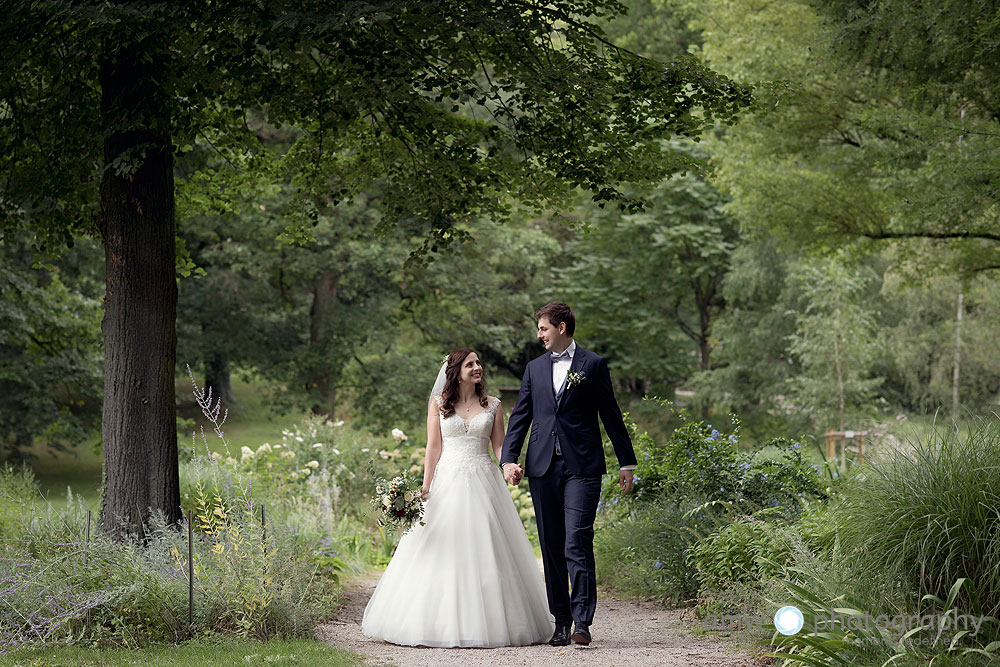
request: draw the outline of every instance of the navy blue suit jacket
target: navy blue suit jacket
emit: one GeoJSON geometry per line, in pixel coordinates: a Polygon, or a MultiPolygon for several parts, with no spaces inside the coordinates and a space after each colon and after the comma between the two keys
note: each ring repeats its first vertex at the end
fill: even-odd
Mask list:
{"type": "Polygon", "coordinates": [[[501,463],[517,462],[530,424],[530,433],[525,460],[525,476],[530,477],[545,475],[551,465],[557,436],[566,468],[572,475],[599,476],[607,472],[598,419],[602,422],[611,441],[620,466],[636,464],[635,454],[619,407],[616,401],[607,363],[604,358],[577,345],[569,373],[584,372],[584,379],[577,387],[567,384],[558,402],[553,388],[551,352],[546,353],[528,363],[513,411],[510,417],[501,455],[501,463]]]}

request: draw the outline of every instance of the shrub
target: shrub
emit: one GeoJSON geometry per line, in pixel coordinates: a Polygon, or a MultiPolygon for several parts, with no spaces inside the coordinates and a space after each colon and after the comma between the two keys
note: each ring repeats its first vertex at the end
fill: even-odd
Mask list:
{"type": "MultiPolygon", "coordinates": [[[[187,636],[188,556],[186,526],[169,526],[156,517],[145,536],[119,545],[95,531],[88,544],[84,542],[86,508],[79,502],[62,511],[30,512],[22,505],[22,520],[0,540],[0,585],[4,602],[0,609],[0,636],[7,638],[7,646],[58,641],[106,641],[136,647],[155,641],[177,641],[187,636]]],[[[258,638],[308,636],[317,621],[333,610],[337,566],[316,553],[323,547],[310,536],[305,538],[279,524],[269,524],[265,532],[253,503],[236,506],[214,500],[223,494],[210,493],[213,502],[203,504],[194,517],[198,529],[194,543],[195,617],[193,631],[197,634],[229,634],[258,638]]]]}
{"type": "MultiPolygon", "coordinates": [[[[635,494],[625,499],[626,504],[643,503],[662,496],[676,498],[695,497],[732,503],[737,514],[751,513],[761,508],[781,506],[795,513],[805,500],[827,497],[818,470],[803,460],[801,443],[785,438],[775,438],[764,444],[767,449],[780,451],[780,457],[757,458],[739,449],[739,421],[734,416],[732,432],[724,433],[701,421],[686,421],[662,444],[645,433],[640,433],[634,424],[629,424],[638,461],[635,477],[635,494]]],[[[601,495],[606,506],[613,507],[621,501],[616,477],[607,477],[601,495]]]]}
{"type": "Polygon", "coordinates": [[[827,495],[818,469],[803,460],[801,443],[784,437],[768,440],[762,447],[770,450],[777,449],[780,453],[780,458],[760,458],[744,455],[739,464],[735,487],[734,499],[743,510],[759,507],[782,507],[795,511],[805,502],[816,499],[825,500],[827,495]]]}
{"type": "Polygon", "coordinates": [[[676,603],[693,598],[697,594],[699,582],[695,572],[686,562],[687,551],[696,541],[716,528],[719,520],[710,510],[692,511],[704,506],[703,499],[689,499],[679,503],[665,497],[661,497],[637,507],[633,512],[604,513],[601,525],[595,533],[595,554],[598,580],[626,594],[676,603]]]}
{"type": "Polygon", "coordinates": [[[914,442],[911,452],[894,452],[872,461],[863,474],[852,479],[843,490],[843,501],[836,509],[839,539],[861,579],[877,595],[887,600],[905,595],[914,601],[927,594],[946,599],[954,582],[963,577],[975,582],[977,594],[975,600],[963,592],[957,604],[994,617],[1000,613],[1000,495],[996,482],[1000,467],[1000,426],[994,418],[977,423],[964,438],[955,431],[937,430],[923,442],[914,442]]]}
{"type": "Polygon", "coordinates": [[[673,432],[665,443],[659,444],[648,436],[637,438],[637,459],[635,500],[640,502],[663,494],[675,497],[693,495],[713,500],[731,498],[735,490],[741,458],[737,449],[738,427],[728,436],[700,421],[687,421],[673,432]]]}
{"type": "Polygon", "coordinates": [[[773,510],[762,510],[755,515],[736,519],[695,544],[689,553],[689,562],[694,568],[703,588],[724,588],[734,582],[757,587],[779,574],[780,566],[786,563],[790,554],[780,528],[768,522],[768,514],[773,514],[773,510]]]}
{"type": "Polygon", "coordinates": [[[790,603],[802,612],[804,624],[800,632],[787,636],[776,632],[771,640],[776,650],[769,655],[783,659],[785,665],[803,664],[812,667],[824,665],[865,666],[905,665],[912,667],[937,664],[976,667],[996,664],[998,652],[996,618],[978,616],[978,621],[969,622],[969,615],[956,604],[963,588],[971,600],[975,598],[972,583],[962,577],[953,583],[945,600],[929,594],[910,608],[913,613],[865,606],[865,600],[856,593],[864,592],[864,582],[857,582],[848,568],[841,567],[839,562],[805,555],[799,552],[796,564],[787,568],[778,580],[783,585],[780,599],[772,600],[772,609],[790,603]]]}
{"type": "Polygon", "coordinates": [[[701,588],[725,586],[737,582],[760,589],[758,582],[775,574],[775,567],[763,565],[767,558],[778,558],[784,547],[768,543],[775,532],[797,516],[807,502],[827,497],[817,470],[803,460],[800,443],[780,437],[767,442],[768,451],[777,451],[778,456],[756,457],[739,449],[740,422],[733,416],[733,430],[724,433],[681,412],[682,424],[662,443],[628,423],[637,455],[636,490],[632,496],[621,496],[615,476],[606,477],[599,508],[603,525],[600,540],[619,540],[628,546],[617,550],[612,542],[600,545],[608,578],[617,586],[645,596],[676,600],[692,598],[701,588]],[[619,570],[617,562],[630,563],[619,570]]]}

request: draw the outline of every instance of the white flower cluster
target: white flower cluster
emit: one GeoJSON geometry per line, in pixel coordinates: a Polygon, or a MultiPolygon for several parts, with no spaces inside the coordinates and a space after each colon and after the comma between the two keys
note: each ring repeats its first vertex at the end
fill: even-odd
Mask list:
{"type": "Polygon", "coordinates": [[[379,525],[397,525],[406,529],[419,521],[422,525],[423,506],[414,482],[405,474],[395,476],[390,482],[383,479],[377,479],[375,495],[371,499],[371,506],[379,512],[379,525]]]}

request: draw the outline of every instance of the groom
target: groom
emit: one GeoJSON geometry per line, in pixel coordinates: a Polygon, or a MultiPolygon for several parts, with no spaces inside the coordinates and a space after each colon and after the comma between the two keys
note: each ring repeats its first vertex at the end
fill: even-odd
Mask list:
{"type": "Polygon", "coordinates": [[[619,484],[623,494],[631,489],[636,461],[632,445],[615,397],[606,360],[576,345],[573,339],[575,320],[571,309],[562,302],[551,302],[535,312],[539,337],[548,352],[528,363],[503,444],[501,462],[505,479],[514,486],[526,475],[535,510],[550,612],[555,618],[555,630],[550,645],[589,644],[597,597],[593,548],[594,522],[601,491],[601,477],[607,472],[598,418],[603,422],[620,465],[619,484]],[[530,424],[530,433],[523,471],[517,462],[530,424]],[[575,629],[570,636],[570,624],[575,620],[575,629]],[[568,581],[572,583],[572,594],[568,589],[568,581]]]}

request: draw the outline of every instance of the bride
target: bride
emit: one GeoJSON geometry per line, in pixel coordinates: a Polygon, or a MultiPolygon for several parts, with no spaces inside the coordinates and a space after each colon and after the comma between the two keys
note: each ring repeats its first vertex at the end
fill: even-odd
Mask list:
{"type": "Polygon", "coordinates": [[[554,629],[538,565],[500,471],[489,455],[491,446],[497,461],[504,438],[503,414],[499,399],[486,395],[481,364],[476,353],[464,348],[453,351],[442,365],[429,402],[427,418],[427,444],[422,496],[425,501],[424,526],[416,525],[403,535],[365,610],[361,630],[367,636],[402,645],[442,647],[495,647],[545,642],[554,629]]]}

